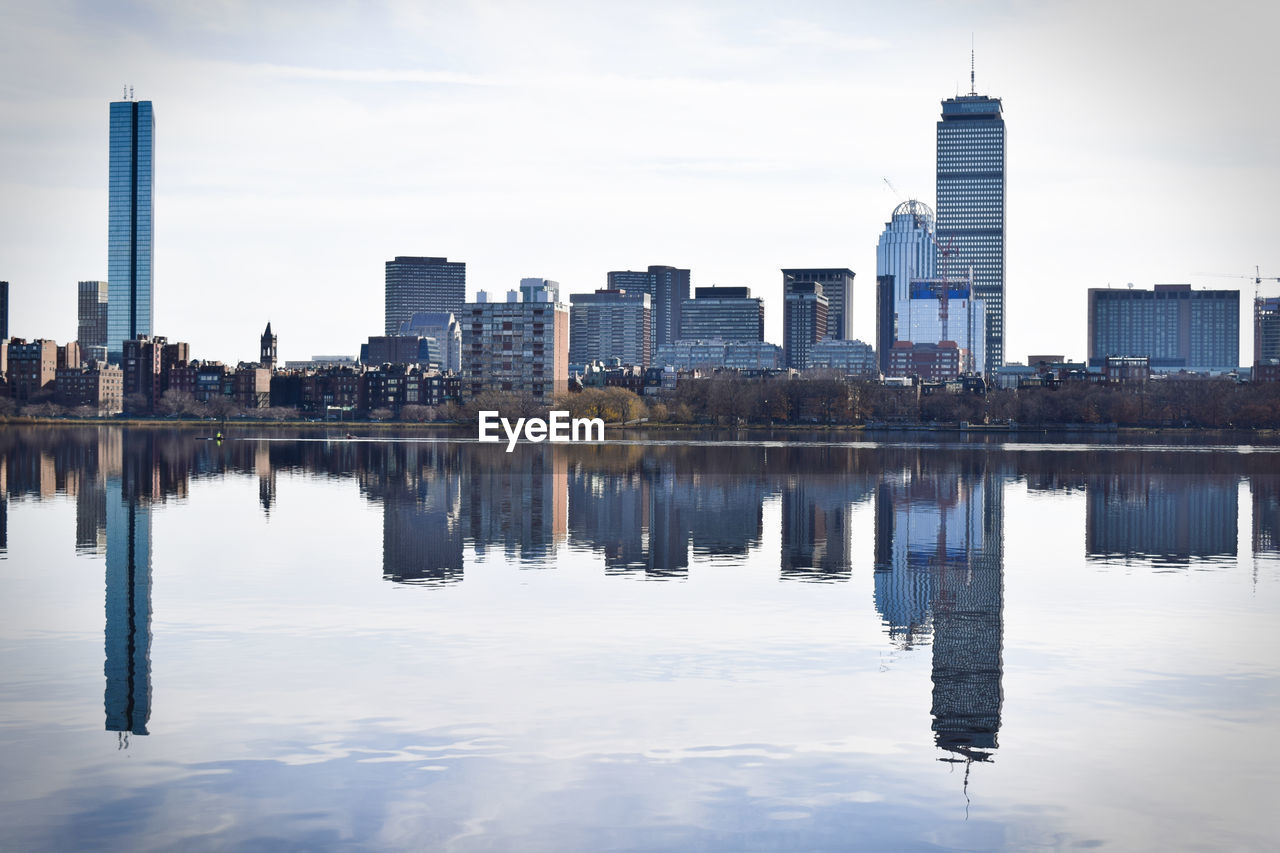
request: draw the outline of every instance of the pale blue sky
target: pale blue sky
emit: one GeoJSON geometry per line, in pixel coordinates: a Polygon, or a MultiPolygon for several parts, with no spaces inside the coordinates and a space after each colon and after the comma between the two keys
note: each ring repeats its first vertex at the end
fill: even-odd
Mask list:
{"type": "Polygon", "coordinates": [[[361,339],[382,329],[384,261],[397,254],[442,255],[468,263],[469,291],[513,288],[523,275],[555,278],[571,293],[603,286],[606,271],[664,263],[692,268],[694,284],[746,285],[767,298],[767,337],[781,343],[780,267],[842,265],[856,271],[855,330],[873,340],[875,242],[897,199],[882,181],[933,204],[934,131],[940,100],[967,86],[970,32],[977,44],[977,89],[1004,99],[1008,133],[1007,349],[1014,361],[1033,351],[1085,355],[1085,291],[1091,286],[1177,282],[1242,288],[1242,361],[1250,360],[1249,280],[1199,278],[1203,272],[1280,274],[1276,197],[1273,35],[1280,18],[1274,6],[1232,3],[1173,8],[1167,4],[885,3],[3,3],[0,51],[0,278],[11,281],[11,335],[75,337],[75,281],[106,277],[107,105],[127,82],[157,110],[156,333],[191,342],[196,357],[255,359],[258,333],[270,318],[284,358],[355,352],[361,339]]]}

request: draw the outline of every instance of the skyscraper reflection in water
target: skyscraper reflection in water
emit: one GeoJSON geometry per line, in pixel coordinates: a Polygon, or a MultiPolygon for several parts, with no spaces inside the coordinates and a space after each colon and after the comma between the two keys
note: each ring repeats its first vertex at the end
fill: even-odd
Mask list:
{"type": "Polygon", "coordinates": [[[1237,553],[1238,495],[1238,478],[1236,474],[1204,472],[1193,475],[1142,471],[1140,477],[1125,471],[1091,476],[1086,481],[1087,496],[1085,551],[1090,559],[1149,559],[1157,565],[1187,567],[1193,558],[1235,557],[1237,553]]]}
{"type": "Polygon", "coordinates": [[[117,476],[106,479],[106,594],[105,665],[106,687],[104,699],[107,730],[122,733],[121,744],[127,746],[128,734],[146,735],[151,703],[150,664],[151,615],[151,511],[149,505],[140,505],[137,494],[131,494],[124,477],[117,476]]]}
{"type": "Polygon", "coordinates": [[[997,747],[1002,708],[1003,506],[1004,478],[994,471],[951,464],[937,471],[924,471],[918,463],[888,475],[877,489],[875,515],[875,601],[892,637],[905,650],[932,640],[932,726],[937,746],[966,760],[989,760],[997,747]]]}

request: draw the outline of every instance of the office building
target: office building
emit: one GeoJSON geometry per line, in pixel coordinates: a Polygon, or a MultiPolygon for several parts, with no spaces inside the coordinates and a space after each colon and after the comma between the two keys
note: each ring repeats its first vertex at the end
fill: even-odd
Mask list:
{"type": "Polygon", "coordinates": [[[678,340],[710,339],[715,338],[737,341],[763,341],[764,321],[763,299],[751,297],[749,287],[697,287],[695,299],[685,299],[680,308],[680,320],[678,340]]]}
{"type": "Polygon", "coordinates": [[[826,336],[839,340],[853,339],[853,289],[855,273],[847,268],[794,268],[782,270],[785,295],[788,282],[803,283],[817,283],[821,285],[823,294],[828,301],[828,319],[826,336]]]}
{"type": "Polygon", "coordinates": [[[615,271],[607,273],[607,288],[613,290],[624,290],[630,293],[645,292],[651,296],[652,325],[651,350],[656,351],[657,346],[675,341],[680,337],[681,312],[684,302],[689,299],[691,274],[690,270],[661,265],[648,266],[647,271],[615,271]]]}
{"type": "Polygon", "coordinates": [[[1254,343],[1253,376],[1254,381],[1280,381],[1280,297],[1265,297],[1259,296],[1255,298],[1254,313],[1254,343]]]}
{"type": "Polygon", "coordinates": [[[9,335],[9,282],[5,281],[0,281],[0,342],[7,340],[9,335]]]}
{"type": "Polygon", "coordinates": [[[108,358],[117,362],[122,355],[124,342],[151,335],[153,326],[153,225],[154,117],[151,101],[124,100],[110,104],[108,305],[107,336],[108,358]]]}
{"type": "Polygon", "coordinates": [[[724,368],[747,371],[770,370],[781,369],[784,365],[782,348],[774,344],[761,341],[727,340],[721,339],[684,339],[660,347],[654,361],[655,366],[689,369],[701,368],[708,369],[724,368]]]}
{"type": "Polygon", "coordinates": [[[463,376],[461,392],[464,400],[486,391],[526,394],[537,400],[549,402],[557,395],[568,391],[569,311],[563,304],[548,302],[520,302],[518,291],[509,291],[506,302],[490,302],[487,293],[480,291],[477,302],[465,304],[461,313],[463,376]]]}
{"type": "Polygon", "coordinates": [[[519,289],[524,302],[548,301],[553,303],[560,302],[560,286],[559,282],[542,278],[532,277],[521,278],[519,289]],[[538,297],[539,292],[547,294],[546,298],[538,297]]]}
{"type": "Polygon", "coordinates": [[[809,368],[827,370],[839,373],[847,377],[859,376],[863,377],[876,375],[880,370],[875,351],[871,346],[859,340],[838,340],[827,338],[813,344],[809,356],[809,368]]]}
{"type": "Polygon", "coordinates": [[[935,220],[933,211],[925,204],[916,200],[907,200],[895,208],[879,239],[877,247],[877,268],[876,347],[882,360],[881,371],[886,368],[889,349],[899,338],[897,315],[910,298],[910,280],[936,278],[937,253],[934,236],[935,220]]]}
{"type": "Polygon", "coordinates": [[[648,366],[651,360],[652,313],[650,294],[642,292],[630,293],[619,290],[600,289],[590,294],[573,294],[570,298],[570,362],[576,365],[618,357],[622,364],[648,366]]]}
{"type": "Polygon", "coordinates": [[[985,306],[983,300],[972,298],[972,289],[968,280],[955,280],[929,279],[910,282],[909,298],[898,307],[898,342],[906,341],[918,344],[937,344],[945,341],[954,342],[967,357],[960,364],[960,373],[980,373],[986,361],[984,349],[986,341],[984,330],[985,306]]]}
{"type": "Polygon", "coordinates": [[[798,281],[788,277],[784,284],[784,353],[787,367],[797,369],[809,368],[811,348],[818,342],[828,336],[829,306],[822,284],[815,281],[798,281]]]}
{"type": "Polygon", "coordinates": [[[1001,100],[975,94],[971,76],[971,93],[942,101],[942,113],[936,127],[937,275],[951,279],[972,268],[975,297],[984,301],[986,308],[985,373],[1004,363],[1005,273],[1005,168],[1006,140],[1001,100]]]}
{"type": "Polygon", "coordinates": [[[465,262],[450,262],[446,258],[399,256],[385,263],[385,335],[396,335],[402,324],[417,312],[449,312],[457,316],[465,302],[466,276],[465,262]]]}
{"type": "Polygon", "coordinates": [[[78,286],[78,315],[77,340],[87,360],[106,360],[107,329],[108,317],[108,281],[79,281],[78,286]]]}
{"type": "Polygon", "coordinates": [[[1152,290],[1095,288],[1088,291],[1088,365],[1101,368],[1108,356],[1147,356],[1153,373],[1176,372],[1221,373],[1233,371],[1239,366],[1239,290],[1192,290],[1189,284],[1155,285],[1152,290]]]}

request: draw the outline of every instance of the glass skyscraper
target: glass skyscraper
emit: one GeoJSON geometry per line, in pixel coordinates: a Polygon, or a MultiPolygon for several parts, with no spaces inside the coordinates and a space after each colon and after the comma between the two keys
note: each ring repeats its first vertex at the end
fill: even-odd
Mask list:
{"type": "Polygon", "coordinates": [[[397,335],[402,325],[420,312],[449,313],[460,318],[466,298],[466,267],[464,262],[449,261],[442,257],[396,256],[393,260],[385,262],[385,321],[384,334],[388,336],[397,335]]]}
{"type": "Polygon", "coordinates": [[[107,346],[109,359],[118,362],[122,355],[124,341],[152,335],[153,309],[153,200],[154,122],[151,102],[128,100],[110,103],[109,206],[109,232],[107,346]]]}
{"type": "Polygon", "coordinates": [[[986,372],[1004,364],[1005,224],[1005,129],[1001,100],[972,93],[943,101],[941,120],[937,123],[936,176],[937,271],[949,278],[964,279],[972,267],[975,296],[986,304],[986,372]]]}

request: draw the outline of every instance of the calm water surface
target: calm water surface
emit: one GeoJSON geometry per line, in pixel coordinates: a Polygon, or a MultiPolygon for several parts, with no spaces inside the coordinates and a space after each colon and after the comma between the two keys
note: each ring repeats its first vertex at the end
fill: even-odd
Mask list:
{"type": "Polygon", "coordinates": [[[355,439],[241,430],[219,446],[197,430],[5,428],[0,441],[0,849],[268,849],[615,850],[1269,849],[1280,835],[1275,798],[1280,786],[1280,453],[1274,448],[741,441],[701,445],[670,440],[516,450],[449,439],[355,439]]]}

